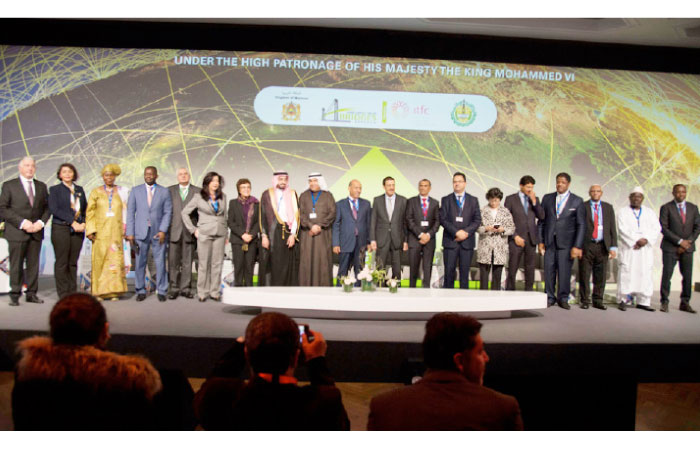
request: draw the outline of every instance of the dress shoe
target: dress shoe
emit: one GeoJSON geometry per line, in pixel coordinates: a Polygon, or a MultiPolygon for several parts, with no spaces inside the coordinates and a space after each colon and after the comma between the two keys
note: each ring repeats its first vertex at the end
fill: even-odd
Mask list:
{"type": "Polygon", "coordinates": [[[195,298],[194,297],[194,293],[188,290],[189,291],[183,291],[182,294],[185,297],[189,299],[195,298]]]}
{"type": "Polygon", "coordinates": [[[568,302],[569,301],[562,301],[558,303],[561,308],[566,310],[570,310],[571,308],[568,302]]]}
{"type": "Polygon", "coordinates": [[[640,304],[636,305],[636,308],[646,310],[644,311],[654,312],[655,310],[655,309],[649,306],[643,305],[638,305],[640,304]]]}
{"type": "Polygon", "coordinates": [[[166,300],[166,295],[164,294],[157,294],[158,300],[161,302],[165,302],[166,300]]]}
{"type": "Polygon", "coordinates": [[[661,303],[660,311],[663,312],[668,313],[669,311],[668,303],[667,302],[665,303],[661,303]]]}
{"type": "Polygon", "coordinates": [[[13,296],[11,296],[10,299],[10,306],[19,306],[19,297],[13,296]]]}
{"type": "Polygon", "coordinates": [[[552,302],[553,301],[548,301],[547,308],[548,306],[548,308],[553,306],[556,305],[556,301],[552,302]]]}
{"type": "Polygon", "coordinates": [[[695,314],[696,312],[689,304],[685,303],[681,303],[679,307],[680,310],[683,311],[690,313],[695,314]]]}
{"type": "Polygon", "coordinates": [[[168,296],[169,299],[172,300],[176,299],[179,295],[179,292],[177,291],[173,291],[169,293],[168,296]]]}
{"type": "Polygon", "coordinates": [[[618,305],[618,309],[622,311],[626,311],[627,308],[625,303],[624,302],[620,302],[618,305]]]}
{"type": "Polygon", "coordinates": [[[136,300],[137,302],[141,302],[145,300],[146,298],[146,294],[144,293],[142,293],[137,295],[136,300]]]}
{"type": "Polygon", "coordinates": [[[209,296],[209,300],[210,299],[213,301],[220,302],[222,298],[218,297],[209,296]]]}
{"type": "Polygon", "coordinates": [[[583,309],[589,309],[589,303],[585,302],[583,302],[580,304],[580,308],[583,309]]]}
{"type": "Polygon", "coordinates": [[[596,302],[594,302],[593,305],[594,308],[602,310],[607,310],[607,306],[604,305],[604,304],[596,302]]]}
{"type": "Polygon", "coordinates": [[[199,298],[199,302],[206,302],[208,297],[202,297],[204,298],[199,298]]]}
{"type": "Polygon", "coordinates": [[[42,304],[45,302],[39,298],[34,294],[26,294],[26,302],[31,303],[42,304]]]}

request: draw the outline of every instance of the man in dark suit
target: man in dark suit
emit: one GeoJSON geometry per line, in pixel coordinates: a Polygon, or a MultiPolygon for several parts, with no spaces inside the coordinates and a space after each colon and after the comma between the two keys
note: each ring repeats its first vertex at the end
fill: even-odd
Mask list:
{"type": "Polygon", "coordinates": [[[686,201],[687,189],[685,185],[678,184],[673,187],[673,194],[674,200],[663,205],[660,211],[660,220],[662,228],[663,239],[661,244],[663,263],[663,269],[661,285],[661,311],[668,312],[671,278],[677,262],[679,262],[682,278],[682,285],[680,310],[691,313],[697,313],[690,305],[692,286],[693,257],[695,249],[695,241],[700,233],[700,215],[696,205],[686,201]]]}
{"type": "Polygon", "coordinates": [[[410,274],[410,287],[415,287],[421,265],[423,269],[422,288],[430,288],[432,265],[435,249],[435,237],[440,226],[439,209],[439,204],[437,200],[429,196],[431,188],[431,182],[427,179],[422,179],[418,185],[419,195],[408,200],[406,208],[406,222],[408,238],[410,274]]]}
{"type": "Polygon", "coordinates": [[[390,254],[392,262],[392,279],[401,280],[401,252],[408,250],[405,215],[406,211],[406,198],[395,193],[395,180],[391,177],[386,177],[382,180],[386,195],[381,195],[374,198],[372,209],[370,229],[370,238],[372,249],[377,252],[377,259],[385,268],[390,254]]]}
{"type": "MultiPolygon", "coordinates": [[[[349,185],[349,197],[336,202],[336,219],[333,225],[332,240],[333,252],[339,256],[338,285],[340,285],[340,277],[346,276],[352,264],[354,268],[356,278],[361,269],[361,255],[363,249],[371,250],[369,236],[371,208],[368,200],[359,198],[363,187],[358,180],[352,180],[349,185]]],[[[360,281],[356,280],[356,285],[360,286],[360,281]]]]}
{"type": "Polygon", "coordinates": [[[527,174],[520,179],[520,191],[507,197],[503,206],[511,212],[516,229],[514,234],[509,237],[509,251],[508,274],[506,284],[506,290],[515,290],[515,281],[521,259],[524,259],[525,273],[525,291],[533,291],[536,253],[539,240],[536,220],[544,220],[544,211],[534,191],[535,179],[527,174]]]}
{"type": "Polygon", "coordinates": [[[548,306],[552,306],[557,302],[562,309],[570,309],[569,303],[571,270],[574,258],[580,258],[582,254],[582,247],[585,230],[585,224],[577,214],[577,209],[583,202],[582,198],[569,191],[571,176],[566,173],[559,173],[556,177],[556,193],[546,194],[543,198],[542,205],[546,217],[538,222],[538,226],[540,237],[539,249],[544,255],[545,288],[548,299],[548,306]],[[558,292],[555,291],[558,276],[558,292]]]}
{"type": "Polygon", "coordinates": [[[524,429],[518,403],[515,398],[484,387],[483,380],[486,364],[489,360],[480,333],[482,324],[472,317],[453,313],[441,313],[432,317],[426,324],[426,331],[423,343],[424,360],[428,370],[420,381],[412,385],[381,394],[371,400],[367,430],[406,431],[423,430],[427,431],[486,430],[495,431],[524,429]]]}
{"type": "Polygon", "coordinates": [[[454,192],[442,198],[440,209],[440,223],[443,227],[443,252],[445,271],[443,288],[454,289],[455,274],[458,261],[459,263],[460,289],[468,289],[469,270],[475,246],[475,233],[481,222],[481,217],[478,199],[466,193],[466,176],[460,172],[453,174],[453,186],[454,192]]]}
{"type": "Polygon", "coordinates": [[[590,282],[591,270],[593,274],[593,287],[592,303],[594,308],[604,310],[608,309],[603,303],[603,297],[605,288],[608,259],[614,259],[617,254],[617,234],[615,213],[613,208],[609,203],[601,201],[603,191],[600,185],[595,184],[590,187],[589,191],[590,199],[579,206],[577,212],[579,222],[583,221],[585,225],[585,232],[579,271],[579,277],[581,308],[588,309],[591,303],[590,282]]]}
{"type": "Polygon", "coordinates": [[[22,159],[19,164],[19,177],[5,182],[0,193],[0,215],[5,221],[5,237],[9,243],[10,263],[10,306],[19,306],[19,298],[22,292],[22,284],[26,279],[26,301],[30,303],[44,303],[37,296],[39,263],[41,246],[44,235],[44,227],[50,216],[50,211],[48,207],[48,190],[45,184],[35,179],[36,165],[34,159],[27,156],[22,159]],[[26,261],[26,271],[23,269],[26,261]]]}
{"type": "MultiPolygon", "coordinates": [[[[168,256],[170,289],[168,297],[172,300],[177,298],[180,294],[188,298],[193,298],[192,285],[192,263],[196,241],[184,225],[181,214],[183,208],[194,196],[199,194],[200,189],[190,183],[190,175],[187,168],[181,167],[177,172],[178,183],[168,187],[173,207],[173,211],[169,231],[169,252],[168,256]]],[[[193,219],[195,226],[197,222],[193,219]]]]}

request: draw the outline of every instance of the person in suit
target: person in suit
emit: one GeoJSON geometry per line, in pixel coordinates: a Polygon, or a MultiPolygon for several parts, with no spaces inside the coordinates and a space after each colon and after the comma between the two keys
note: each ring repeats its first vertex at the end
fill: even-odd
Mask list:
{"type": "Polygon", "coordinates": [[[520,191],[505,198],[504,207],[510,211],[515,225],[515,233],[508,240],[509,253],[508,272],[506,283],[506,290],[515,290],[515,281],[518,270],[523,260],[525,276],[525,291],[532,291],[534,283],[535,264],[539,234],[537,228],[537,220],[544,220],[544,211],[534,191],[535,180],[532,176],[526,175],[520,179],[520,191]]]}
{"type": "Polygon", "coordinates": [[[453,174],[453,193],[443,197],[440,203],[440,222],[444,229],[442,243],[445,268],[444,283],[443,287],[453,289],[457,266],[459,262],[460,289],[468,289],[469,270],[475,246],[475,234],[481,223],[481,217],[478,199],[465,192],[466,184],[466,176],[460,172],[453,174]]]}
{"type": "Polygon", "coordinates": [[[22,285],[26,280],[26,302],[31,303],[43,303],[43,300],[37,297],[40,254],[45,225],[50,217],[50,210],[48,206],[48,190],[45,184],[34,178],[36,170],[35,160],[28,156],[21,159],[19,166],[19,176],[4,183],[0,195],[0,216],[5,222],[4,236],[9,245],[10,271],[10,306],[19,306],[19,299],[22,293],[22,285]],[[23,269],[26,262],[26,270],[23,269]]]}
{"type": "MultiPolygon", "coordinates": [[[[364,249],[371,250],[371,245],[369,240],[371,208],[369,201],[360,198],[362,186],[358,180],[352,180],[349,184],[349,197],[336,202],[336,218],[333,224],[332,240],[333,252],[339,256],[338,285],[340,285],[340,278],[347,275],[352,264],[356,278],[361,269],[361,256],[364,249]]],[[[356,280],[356,286],[360,286],[360,281],[356,280]]]]}
{"type": "Polygon", "coordinates": [[[246,431],[261,430],[288,431],[311,430],[349,430],[350,424],[341,395],[327,366],[325,357],[327,344],[320,332],[309,330],[300,335],[298,324],[286,315],[275,312],[265,312],[250,321],[243,336],[239,337],[222,358],[195,396],[194,403],[195,414],[204,430],[241,430],[246,431]],[[303,352],[307,367],[309,383],[303,386],[298,385],[294,373],[303,352]],[[246,363],[251,368],[247,383],[242,377],[246,363]]]}
{"type": "Polygon", "coordinates": [[[436,245],[435,238],[440,226],[439,209],[439,201],[429,196],[431,188],[431,182],[427,179],[422,179],[418,185],[419,195],[408,200],[406,208],[406,222],[408,239],[410,275],[410,287],[416,287],[420,267],[422,266],[423,273],[422,288],[430,288],[433,259],[436,245]]]}
{"type": "Polygon", "coordinates": [[[57,293],[59,298],[77,291],[77,264],[85,235],[86,221],[87,198],[82,187],[74,183],[78,178],[78,173],[75,167],[68,162],[60,165],[57,171],[57,178],[62,182],[49,188],[49,209],[52,215],[51,240],[54,248],[55,258],[54,273],[57,293]]]}
{"type": "Polygon", "coordinates": [[[144,169],[144,184],[134,187],[129,196],[127,207],[127,220],[126,239],[133,245],[137,245],[137,252],[135,268],[137,301],[142,301],[146,299],[145,278],[145,273],[149,248],[151,248],[156,265],[157,295],[160,302],[166,301],[168,286],[168,277],[166,269],[166,253],[167,245],[166,240],[172,217],[173,206],[170,193],[166,188],[155,183],[158,177],[157,169],[150,165],[144,169]]]}
{"type": "Polygon", "coordinates": [[[251,195],[251,182],[246,178],[241,178],[236,183],[238,198],[230,200],[228,214],[228,226],[230,230],[230,239],[234,269],[235,286],[253,286],[253,272],[258,253],[259,233],[259,212],[258,199],[251,195]]]}
{"type": "Polygon", "coordinates": [[[184,225],[181,214],[183,207],[199,194],[200,189],[190,183],[191,179],[188,169],[181,166],[177,171],[176,176],[179,183],[168,187],[173,207],[173,211],[169,231],[169,248],[168,255],[170,291],[168,297],[175,300],[180,294],[187,298],[193,298],[192,285],[192,263],[195,246],[194,238],[184,225]]]}
{"type": "Polygon", "coordinates": [[[423,430],[427,431],[486,430],[494,431],[523,430],[523,424],[518,402],[515,398],[482,386],[486,365],[489,361],[480,332],[482,324],[472,317],[446,312],[435,315],[426,323],[423,344],[423,355],[427,370],[421,380],[412,385],[400,388],[379,395],[371,399],[367,430],[392,431],[406,431],[423,430]]]}
{"type": "Polygon", "coordinates": [[[548,306],[553,306],[556,302],[563,309],[570,310],[568,302],[571,288],[570,282],[573,259],[581,257],[585,228],[585,223],[582,218],[577,215],[577,209],[584,202],[580,197],[570,192],[569,188],[571,180],[570,174],[561,172],[556,177],[556,192],[547,194],[543,197],[542,204],[545,214],[544,220],[538,221],[538,229],[540,237],[539,251],[544,254],[545,289],[548,299],[548,306]],[[558,291],[554,291],[558,278],[558,291]]]}
{"type": "Polygon", "coordinates": [[[227,221],[227,208],[226,197],[223,192],[224,178],[215,172],[210,172],[205,175],[199,195],[194,197],[182,210],[181,215],[184,224],[187,229],[197,240],[197,247],[199,263],[197,286],[197,294],[200,302],[204,302],[209,298],[219,302],[221,289],[221,275],[224,257],[226,239],[228,234],[227,221]],[[197,209],[198,221],[196,227],[189,216],[197,209]]]}
{"type": "Polygon", "coordinates": [[[593,273],[593,286],[592,303],[594,308],[604,310],[608,309],[603,303],[607,269],[607,263],[609,259],[614,259],[617,255],[617,234],[615,213],[613,208],[609,203],[601,201],[603,191],[601,185],[595,184],[589,188],[590,199],[579,206],[577,211],[578,221],[585,223],[584,243],[582,248],[583,252],[579,268],[580,300],[582,309],[588,309],[591,304],[590,279],[593,273]]]}
{"type": "Polygon", "coordinates": [[[370,238],[372,250],[377,252],[377,262],[385,267],[390,255],[392,262],[392,278],[401,280],[401,253],[408,250],[405,216],[406,206],[406,198],[395,193],[395,180],[391,177],[386,177],[382,180],[386,195],[381,195],[374,198],[372,209],[370,229],[370,238]]]}
{"type": "Polygon", "coordinates": [[[700,233],[700,215],[696,205],[686,201],[687,189],[684,184],[676,184],[672,192],[674,199],[661,207],[660,216],[663,238],[661,245],[663,266],[661,286],[661,312],[668,312],[671,279],[677,262],[679,263],[682,276],[682,283],[681,300],[679,310],[691,313],[697,313],[690,305],[692,286],[693,257],[695,249],[695,241],[700,233]]]}
{"type": "Polygon", "coordinates": [[[476,230],[479,234],[479,242],[477,252],[477,261],[480,267],[480,289],[484,290],[488,289],[489,272],[492,273],[491,290],[500,290],[502,270],[507,261],[509,256],[508,237],[514,233],[515,227],[511,213],[500,204],[504,193],[498,188],[491,188],[486,194],[487,203],[481,211],[481,226],[476,230]]]}

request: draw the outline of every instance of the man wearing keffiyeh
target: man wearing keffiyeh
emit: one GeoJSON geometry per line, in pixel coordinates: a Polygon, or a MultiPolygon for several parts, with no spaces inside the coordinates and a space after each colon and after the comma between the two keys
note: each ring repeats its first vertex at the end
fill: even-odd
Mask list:
{"type": "Polygon", "coordinates": [[[332,286],[332,227],[336,217],[336,205],[333,195],[328,191],[324,177],[318,171],[308,175],[308,183],[309,189],[301,194],[299,201],[301,231],[300,235],[300,253],[299,286],[332,286]]]}
{"type": "Polygon", "coordinates": [[[299,251],[297,240],[299,221],[298,197],[295,191],[289,187],[289,175],[285,170],[273,173],[272,187],[262,193],[260,200],[260,227],[263,249],[259,273],[263,285],[280,286],[293,286],[298,285],[299,251]]]}

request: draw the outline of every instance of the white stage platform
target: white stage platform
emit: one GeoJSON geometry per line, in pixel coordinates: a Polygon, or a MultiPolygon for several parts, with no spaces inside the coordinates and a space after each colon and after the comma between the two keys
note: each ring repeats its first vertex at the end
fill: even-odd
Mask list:
{"type": "Polygon", "coordinates": [[[439,312],[448,311],[466,313],[482,319],[511,317],[512,311],[546,309],[547,303],[546,294],[539,292],[509,291],[496,291],[405,288],[401,288],[394,295],[386,288],[379,288],[373,292],[362,292],[360,288],[354,288],[353,292],[347,293],[338,287],[270,287],[232,288],[228,287],[223,290],[222,302],[229,305],[260,308],[264,311],[280,311],[293,317],[340,319],[389,320],[424,320],[439,312]]]}

